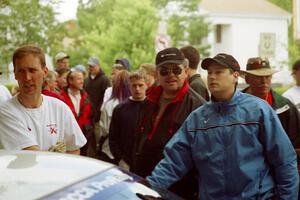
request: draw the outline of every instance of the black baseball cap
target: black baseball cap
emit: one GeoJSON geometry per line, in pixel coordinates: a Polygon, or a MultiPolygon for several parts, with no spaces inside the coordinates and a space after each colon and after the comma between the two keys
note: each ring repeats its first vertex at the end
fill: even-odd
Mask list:
{"type": "Polygon", "coordinates": [[[218,54],[215,57],[211,58],[207,58],[202,61],[201,66],[203,69],[207,70],[207,69],[212,63],[216,63],[228,68],[230,68],[234,71],[240,71],[240,66],[236,59],[232,56],[228,54],[222,53],[218,54]]]}
{"type": "Polygon", "coordinates": [[[172,48],[167,48],[157,53],[156,58],[156,67],[159,67],[163,65],[168,63],[177,64],[183,64],[185,59],[183,53],[178,49],[174,47],[170,47],[172,48]]]}

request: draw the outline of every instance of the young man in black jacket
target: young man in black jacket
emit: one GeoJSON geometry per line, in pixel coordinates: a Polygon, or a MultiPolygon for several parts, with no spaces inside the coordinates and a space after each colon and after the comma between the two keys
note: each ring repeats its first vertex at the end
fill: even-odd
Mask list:
{"type": "Polygon", "coordinates": [[[118,105],[114,108],[110,125],[109,132],[109,146],[117,164],[124,168],[129,169],[132,164],[132,155],[134,143],[134,134],[136,130],[136,122],[138,118],[138,114],[141,106],[146,97],[146,93],[147,87],[146,83],[145,76],[141,71],[130,73],[129,79],[131,95],[128,99],[118,105]]]}

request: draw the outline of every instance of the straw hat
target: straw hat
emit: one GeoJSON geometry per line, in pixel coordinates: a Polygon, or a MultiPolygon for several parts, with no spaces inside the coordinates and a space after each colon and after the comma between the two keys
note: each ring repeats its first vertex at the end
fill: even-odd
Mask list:
{"type": "Polygon", "coordinates": [[[268,76],[272,75],[278,71],[271,69],[270,63],[269,62],[267,58],[255,57],[248,59],[247,64],[246,70],[241,70],[241,75],[243,78],[246,74],[250,74],[258,76],[268,76]]]}

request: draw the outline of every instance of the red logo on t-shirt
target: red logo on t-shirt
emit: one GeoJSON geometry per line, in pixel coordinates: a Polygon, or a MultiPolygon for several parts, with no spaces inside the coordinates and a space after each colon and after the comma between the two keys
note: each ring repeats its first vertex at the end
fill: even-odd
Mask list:
{"type": "Polygon", "coordinates": [[[49,128],[48,131],[51,135],[57,134],[57,125],[55,124],[47,124],[49,125],[45,125],[49,128]]]}

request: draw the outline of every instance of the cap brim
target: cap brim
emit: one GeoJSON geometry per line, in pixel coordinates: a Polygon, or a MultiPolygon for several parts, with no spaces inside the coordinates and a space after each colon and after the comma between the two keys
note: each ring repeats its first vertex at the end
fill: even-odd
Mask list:
{"type": "Polygon", "coordinates": [[[241,74],[240,72],[241,77],[243,77],[244,78],[246,74],[249,74],[257,76],[268,76],[272,75],[277,72],[278,72],[277,70],[267,69],[266,68],[264,69],[248,70],[241,70],[241,74]]]}
{"type": "Polygon", "coordinates": [[[167,60],[155,66],[158,67],[159,67],[165,64],[183,64],[184,62],[184,60],[167,60]]]}
{"type": "Polygon", "coordinates": [[[70,56],[66,55],[68,56],[64,56],[62,57],[56,58],[56,62],[59,62],[57,61],[61,60],[65,58],[68,58],[69,60],[70,56]]]}
{"type": "Polygon", "coordinates": [[[216,63],[220,65],[228,68],[228,66],[224,63],[216,59],[211,58],[207,58],[203,60],[201,64],[201,67],[206,70],[207,70],[207,69],[212,63],[216,63]]]}
{"type": "Polygon", "coordinates": [[[93,66],[98,65],[96,63],[92,62],[88,62],[87,65],[93,66]]]}

